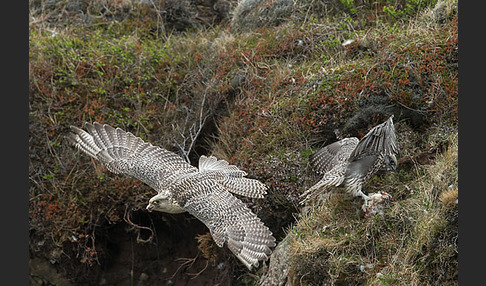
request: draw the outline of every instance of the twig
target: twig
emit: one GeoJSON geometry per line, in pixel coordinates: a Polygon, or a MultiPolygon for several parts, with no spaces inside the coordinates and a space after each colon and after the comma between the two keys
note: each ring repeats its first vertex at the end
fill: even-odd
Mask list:
{"type": "Polygon", "coordinates": [[[187,273],[188,275],[192,276],[194,276],[189,279],[194,279],[196,278],[206,270],[209,264],[209,260],[206,260],[206,264],[204,268],[200,271],[196,273],[187,273]]]}
{"type": "Polygon", "coordinates": [[[142,229],[148,230],[152,233],[151,234],[148,239],[144,240],[140,238],[140,231],[138,231],[137,236],[137,242],[147,243],[148,242],[152,242],[154,235],[154,233],[152,229],[148,227],[138,225],[132,222],[130,218],[130,213],[132,213],[128,211],[128,206],[126,206],[124,216],[124,221],[131,225],[139,230],[142,229]]]}
{"type": "Polygon", "coordinates": [[[183,267],[187,265],[187,269],[190,269],[193,265],[197,259],[199,255],[199,251],[196,256],[193,258],[177,258],[176,261],[184,261],[176,270],[173,274],[169,279],[173,279],[179,270],[183,267]]]}
{"type": "MultiPolygon", "coordinates": [[[[185,158],[186,162],[190,163],[189,155],[193,149],[198,138],[204,126],[209,115],[204,115],[204,107],[206,99],[207,94],[205,92],[202,99],[201,104],[199,115],[197,121],[192,124],[188,131],[189,134],[186,136],[185,134],[186,130],[186,126],[188,126],[190,118],[191,112],[186,106],[187,113],[184,124],[184,129],[179,133],[183,141],[180,143],[175,139],[173,140],[176,146],[180,151],[183,157],[185,158]]],[[[178,126],[172,125],[173,129],[178,128],[178,126]]]]}

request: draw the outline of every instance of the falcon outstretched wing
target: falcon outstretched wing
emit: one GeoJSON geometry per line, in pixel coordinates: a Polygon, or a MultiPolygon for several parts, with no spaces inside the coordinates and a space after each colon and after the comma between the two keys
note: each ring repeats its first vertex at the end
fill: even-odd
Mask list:
{"type": "Polygon", "coordinates": [[[325,187],[334,186],[338,186],[342,184],[345,178],[345,174],[347,165],[348,164],[344,162],[342,162],[333,166],[333,168],[326,172],[323,176],[317,183],[300,195],[301,198],[305,198],[300,202],[303,203],[311,197],[317,195],[328,189],[325,187]]]}
{"type": "Polygon", "coordinates": [[[68,138],[77,148],[103,163],[110,171],[119,174],[127,174],[139,179],[153,188],[158,192],[165,185],[169,182],[172,177],[180,174],[187,173],[197,172],[197,168],[187,163],[183,158],[172,152],[144,141],[140,138],[119,128],[114,128],[108,125],[102,125],[96,122],[92,124],[86,122],[86,127],[88,132],[77,127],[71,126],[72,133],[69,134],[68,138]]]}
{"type": "Polygon", "coordinates": [[[359,141],[356,137],[351,137],[349,138],[345,138],[339,141],[330,144],[320,149],[315,153],[311,155],[309,159],[311,165],[318,174],[323,174],[323,177],[314,185],[303,193],[300,197],[306,198],[300,202],[303,203],[308,199],[310,194],[316,195],[322,192],[314,192],[323,188],[326,190],[325,186],[338,186],[342,184],[345,178],[346,167],[347,167],[349,157],[357,145],[359,141]]]}
{"type": "Polygon", "coordinates": [[[350,138],[345,138],[341,140],[325,146],[314,153],[310,156],[309,161],[314,170],[315,171],[320,174],[324,174],[332,169],[336,165],[344,162],[348,159],[350,155],[357,145],[359,141],[355,136],[350,138]]]}
{"type": "Polygon", "coordinates": [[[357,160],[365,156],[372,155],[380,154],[387,155],[393,155],[398,154],[398,149],[397,142],[393,120],[393,114],[384,122],[376,126],[369,131],[360,141],[350,156],[349,161],[357,160]]]}
{"type": "Polygon", "coordinates": [[[270,247],[275,247],[275,239],[272,235],[272,233],[254,213],[240,200],[224,189],[224,187],[214,180],[209,173],[200,173],[191,176],[177,184],[175,188],[176,198],[181,206],[205,224],[209,229],[214,240],[218,246],[222,247],[225,243],[238,259],[250,269],[254,266],[257,267],[260,260],[265,260],[270,256],[271,252],[270,247]]]}

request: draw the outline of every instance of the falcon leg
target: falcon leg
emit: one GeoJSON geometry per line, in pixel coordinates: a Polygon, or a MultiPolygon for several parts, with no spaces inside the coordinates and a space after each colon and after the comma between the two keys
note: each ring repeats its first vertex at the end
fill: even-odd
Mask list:
{"type": "Polygon", "coordinates": [[[362,197],[363,198],[365,202],[364,204],[367,205],[368,203],[369,200],[370,202],[371,198],[365,194],[360,190],[359,192],[358,190],[358,195],[362,197]]]}
{"type": "Polygon", "coordinates": [[[379,191],[380,192],[370,194],[370,196],[365,196],[368,198],[365,198],[365,202],[362,206],[362,208],[364,212],[365,217],[376,214],[383,214],[383,211],[385,207],[389,202],[391,200],[392,196],[385,192],[379,191]]]}
{"type": "Polygon", "coordinates": [[[362,206],[362,210],[364,211],[365,218],[366,217],[370,214],[370,209],[372,204],[373,206],[373,200],[369,196],[365,194],[360,190],[358,193],[359,197],[360,195],[364,200],[364,202],[362,206]]]}

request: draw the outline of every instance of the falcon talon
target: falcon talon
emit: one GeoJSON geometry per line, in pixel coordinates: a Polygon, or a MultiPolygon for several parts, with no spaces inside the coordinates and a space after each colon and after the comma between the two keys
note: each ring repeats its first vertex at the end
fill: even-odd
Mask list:
{"type": "Polygon", "coordinates": [[[385,192],[381,191],[377,192],[379,193],[373,193],[369,194],[371,198],[363,203],[362,208],[365,217],[368,217],[372,215],[379,214],[383,215],[385,206],[387,206],[392,197],[391,195],[385,192]]]}

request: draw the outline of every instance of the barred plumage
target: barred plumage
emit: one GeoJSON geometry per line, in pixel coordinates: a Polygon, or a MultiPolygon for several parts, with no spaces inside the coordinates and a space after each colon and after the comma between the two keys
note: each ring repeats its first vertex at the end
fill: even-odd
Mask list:
{"type": "Polygon", "coordinates": [[[234,165],[229,165],[225,160],[217,160],[217,158],[213,156],[207,157],[202,155],[199,160],[199,171],[212,173],[221,172],[224,174],[218,181],[229,191],[235,194],[253,198],[263,198],[266,193],[267,188],[264,184],[257,180],[244,177],[248,174],[244,171],[240,170],[234,165]]]}
{"type": "Polygon", "coordinates": [[[394,170],[397,164],[396,155],[398,155],[398,149],[392,115],[385,122],[378,125],[373,128],[359,141],[356,137],[346,138],[328,145],[319,150],[310,156],[310,163],[318,174],[323,174],[321,180],[301,195],[304,199],[303,202],[323,191],[328,191],[330,186],[344,186],[345,190],[354,196],[362,196],[365,200],[365,205],[369,205],[370,198],[362,192],[363,185],[381,168],[391,169],[394,170]]]}
{"type": "Polygon", "coordinates": [[[225,243],[241,262],[250,269],[257,266],[261,260],[265,260],[271,255],[271,247],[275,247],[275,239],[269,229],[263,223],[242,201],[230,193],[256,198],[263,198],[266,193],[266,186],[257,180],[244,177],[248,174],[233,165],[229,165],[226,161],[217,159],[213,156],[200,156],[199,168],[190,165],[181,157],[174,153],[146,142],[130,133],[118,128],[96,123],[86,123],[87,132],[79,128],[72,126],[68,139],[80,150],[103,163],[109,170],[115,173],[131,175],[152,187],[158,194],[150,199],[147,209],[171,213],[179,213],[187,211],[203,222],[208,228],[217,245],[222,247],[225,243]]]}

